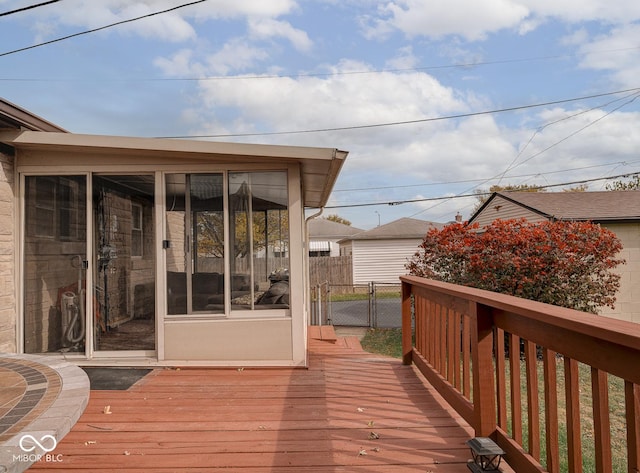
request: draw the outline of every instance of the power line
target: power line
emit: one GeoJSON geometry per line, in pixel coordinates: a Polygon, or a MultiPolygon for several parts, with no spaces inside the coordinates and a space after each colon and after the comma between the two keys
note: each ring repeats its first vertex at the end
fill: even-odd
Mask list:
{"type": "MultiPolygon", "coordinates": [[[[535,137],[545,129],[559,123],[593,111],[599,109],[604,108],[619,101],[632,97],[632,102],[637,97],[637,93],[635,92],[613,100],[612,100],[605,104],[600,104],[585,110],[582,110],[576,113],[568,115],[562,118],[546,123],[535,130],[523,148],[519,151],[514,159],[507,167],[501,175],[497,183],[499,185],[508,172],[514,168],[520,166],[515,164],[524,153],[527,148],[533,141],[535,137]]],[[[533,158],[537,155],[535,154],[525,160],[523,163],[533,158]]],[[[628,105],[628,102],[622,105],[628,105]]],[[[545,148],[541,153],[547,150],[545,148]]]]}
{"type": "Polygon", "coordinates": [[[300,130],[269,132],[239,133],[204,135],[164,136],[156,138],[182,139],[183,138],[217,138],[240,137],[266,136],[299,134],[345,131],[376,128],[414,124],[464,118],[522,110],[547,106],[590,99],[624,93],[635,92],[640,93],[640,88],[633,88],[624,90],[597,94],[553,101],[482,111],[428,118],[372,124],[300,130]]]}
{"type": "MultiPolygon", "coordinates": [[[[452,181],[432,182],[428,183],[416,184],[371,187],[355,188],[348,188],[334,189],[331,193],[348,192],[353,192],[379,190],[394,189],[400,189],[422,187],[438,186],[480,182],[485,183],[497,176],[490,178],[485,178],[471,179],[452,181]]],[[[624,166],[640,162],[640,160],[630,161],[621,161],[580,167],[540,173],[527,174],[508,176],[511,178],[518,178],[544,176],[553,174],[557,174],[569,172],[579,171],[601,167],[608,167],[616,164],[614,169],[620,166],[624,166]]]]}
{"type": "Polygon", "coordinates": [[[189,6],[205,2],[206,0],[197,0],[164,10],[121,21],[100,27],[76,33],[37,44],[2,53],[0,53],[0,57],[1,57],[36,48],[76,37],[99,31],[116,26],[136,21],[142,19],[151,17],[173,11],[189,6]]]}
{"type": "MultiPolygon", "coordinates": [[[[65,79],[59,78],[28,78],[10,77],[0,78],[0,81],[41,82],[82,82],[86,81],[97,82],[172,82],[185,81],[189,82],[212,81],[232,81],[278,79],[291,79],[311,77],[328,77],[356,75],[415,72],[448,69],[467,69],[473,67],[549,60],[575,57],[581,54],[569,54],[565,55],[545,56],[522,58],[513,58],[500,60],[434,65],[420,67],[402,68],[386,68],[369,70],[351,71],[318,72],[283,74],[263,74],[227,76],[179,77],[116,78],[65,79]]],[[[587,54],[606,54],[640,49],[640,47],[631,47],[592,51],[587,54]]]]}
{"type": "MultiPolygon", "coordinates": [[[[631,97],[628,101],[620,105],[584,126],[558,141],[552,144],[539,152],[534,154],[516,165],[514,165],[515,160],[511,164],[505,173],[509,170],[520,166],[534,158],[542,154],[552,148],[569,139],[610,115],[615,111],[620,109],[636,100],[640,95],[637,93],[632,93],[623,98],[625,99],[631,97]]],[[[412,217],[432,209],[441,204],[439,203],[427,208],[419,211],[412,215],[412,217]]],[[[482,183],[463,191],[466,192],[478,188],[482,183]]],[[[559,120],[553,123],[556,123],[562,120],[559,120]]],[[[501,176],[504,177],[504,172],[501,176]]],[[[613,101],[609,103],[616,102],[613,101]]],[[[488,180],[484,182],[488,182],[488,180]]]]}
{"type": "MultiPolygon", "coordinates": [[[[483,196],[491,195],[493,192],[478,192],[480,193],[466,194],[461,194],[453,196],[446,196],[403,200],[395,201],[376,202],[356,204],[351,204],[327,206],[323,207],[326,209],[349,208],[384,205],[393,206],[409,203],[425,202],[430,201],[438,201],[463,198],[483,196]]],[[[639,172],[634,172],[610,176],[560,183],[529,187],[529,189],[536,190],[580,184],[605,180],[623,178],[635,176],[640,174],[639,172]]]]}
{"type": "Polygon", "coordinates": [[[0,17],[5,16],[33,9],[51,4],[56,3],[57,3],[62,0],[49,0],[51,1],[44,2],[37,4],[17,9],[9,11],[2,13],[0,13],[0,17]]]}

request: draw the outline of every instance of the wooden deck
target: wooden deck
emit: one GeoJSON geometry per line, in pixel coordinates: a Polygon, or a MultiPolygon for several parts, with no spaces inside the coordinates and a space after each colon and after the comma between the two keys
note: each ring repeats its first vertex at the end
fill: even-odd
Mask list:
{"type": "Polygon", "coordinates": [[[279,472],[283,473],[306,472],[465,472],[469,451],[464,443],[474,433],[424,380],[414,367],[401,365],[401,361],[363,352],[357,338],[337,338],[329,333],[310,332],[310,369],[157,369],[127,391],[92,391],[88,407],[78,422],[53,453],[58,461],[40,461],[31,470],[56,469],[64,471],[119,472],[188,472],[221,471],[250,473],[279,472]],[[111,413],[105,414],[106,405],[111,413]]]}

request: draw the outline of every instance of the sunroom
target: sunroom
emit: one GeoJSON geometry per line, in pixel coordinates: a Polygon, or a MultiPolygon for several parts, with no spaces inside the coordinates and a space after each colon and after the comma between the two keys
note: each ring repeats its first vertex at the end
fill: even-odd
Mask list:
{"type": "Polygon", "coordinates": [[[0,141],[12,150],[15,173],[16,256],[17,352],[63,356],[84,365],[305,366],[307,362],[306,335],[308,307],[305,207],[324,207],[347,153],[337,149],[104,136],[34,131],[7,131],[0,133],[0,141]]]}

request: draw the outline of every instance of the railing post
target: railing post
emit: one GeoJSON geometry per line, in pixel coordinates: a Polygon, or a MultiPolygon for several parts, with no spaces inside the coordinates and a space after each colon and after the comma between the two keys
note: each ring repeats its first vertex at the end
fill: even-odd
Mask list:
{"type": "Polygon", "coordinates": [[[411,285],[403,280],[402,283],[402,299],[401,303],[402,321],[402,356],[403,364],[408,365],[412,364],[412,352],[413,348],[412,333],[412,318],[411,295],[411,285]]]}
{"type": "Polygon", "coordinates": [[[477,436],[484,437],[489,437],[496,431],[496,398],[494,377],[493,356],[493,320],[491,308],[477,303],[470,302],[472,357],[473,385],[473,403],[475,415],[475,423],[474,428],[477,436]]]}

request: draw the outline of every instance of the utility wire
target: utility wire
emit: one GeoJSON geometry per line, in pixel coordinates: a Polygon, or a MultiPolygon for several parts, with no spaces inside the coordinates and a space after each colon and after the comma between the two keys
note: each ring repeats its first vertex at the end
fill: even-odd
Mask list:
{"type": "Polygon", "coordinates": [[[49,0],[51,1],[44,2],[37,4],[17,9],[9,11],[2,13],[0,13],[0,17],[5,16],[33,9],[51,4],[56,3],[57,3],[62,0],[49,0]]]}
{"type": "MultiPolygon", "coordinates": [[[[553,121],[548,122],[536,129],[525,145],[517,154],[513,160],[499,177],[497,184],[498,186],[509,171],[518,166],[516,163],[524,153],[524,152],[533,141],[535,137],[545,129],[563,121],[569,120],[576,117],[593,111],[599,109],[604,108],[612,104],[622,100],[625,100],[631,96],[633,101],[637,96],[637,92],[634,92],[623,97],[617,98],[604,104],[597,105],[588,109],[582,110],[578,112],[553,121]]],[[[525,162],[532,158],[530,156],[525,162]]],[[[629,104],[627,103],[623,104],[624,105],[629,104]]]]}
{"type": "MultiPolygon", "coordinates": [[[[632,97],[624,103],[616,107],[603,115],[558,141],[545,148],[539,152],[535,153],[519,163],[515,165],[511,164],[509,169],[513,169],[522,165],[547,151],[552,148],[564,142],[600,121],[612,114],[612,113],[633,102],[640,96],[638,92],[628,95],[626,98],[632,97]]],[[[428,208],[420,210],[411,216],[412,217],[430,210],[443,203],[441,202],[428,208]]],[[[483,183],[478,184],[464,191],[465,193],[474,189],[476,189],[481,185],[491,180],[489,179],[483,183]]],[[[479,195],[483,195],[481,192],[479,195]]]]}
{"type": "Polygon", "coordinates": [[[0,53],[0,57],[1,57],[36,48],[76,37],[99,31],[116,26],[136,21],[142,19],[151,17],[173,11],[189,6],[205,2],[206,0],[198,0],[164,10],[121,21],[100,27],[76,33],[41,43],[2,53],[0,53]]]}
{"type": "MultiPolygon", "coordinates": [[[[351,204],[327,206],[323,207],[326,209],[349,208],[384,205],[393,206],[409,203],[432,201],[438,201],[463,198],[483,196],[491,195],[493,192],[478,192],[480,193],[466,194],[461,194],[453,196],[446,196],[403,200],[395,201],[376,202],[356,204],[351,204]]],[[[636,176],[640,174],[638,171],[633,173],[629,173],[603,177],[553,184],[529,187],[528,189],[537,190],[585,183],[636,176]]]]}
{"type": "Polygon", "coordinates": [[[183,138],[216,138],[239,137],[267,136],[330,132],[377,128],[439,121],[508,112],[522,110],[590,99],[624,93],[635,92],[640,94],[640,87],[623,90],[559,100],[497,109],[436,117],[411,120],[361,125],[312,129],[271,132],[237,133],[226,134],[204,135],[164,136],[156,138],[182,139],[183,138]]]}
{"type": "MultiPolygon", "coordinates": [[[[433,182],[418,184],[414,184],[387,186],[368,187],[356,188],[346,188],[334,189],[331,193],[350,192],[362,192],[367,191],[406,188],[427,187],[480,182],[484,183],[496,178],[494,177],[490,178],[485,178],[471,179],[452,181],[433,182]]],[[[609,167],[615,164],[614,170],[621,166],[626,166],[640,162],[640,160],[624,161],[612,162],[588,166],[546,172],[542,173],[527,174],[508,176],[511,178],[520,178],[541,176],[586,170],[601,167],[609,167]]]]}
{"type": "MultiPolygon", "coordinates": [[[[274,74],[222,76],[182,77],[112,78],[71,79],[51,78],[26,78],[12,77],[0,78],[0,81],[43,82],[81,82],[85,81],[100,82],[166,82],[189,81],[195,82],[206,81],[231,81],[277,79],[293,79],[311,77],[327,77],[374,74],[416,72],[446,69],[466,69],[474,67],[549,60],[566,58],[579,56],[581,54],[569,54],[565,55],[544,56],[521,58],[513,58],[500,60],[434,65],[420,67],[402,68],[388,68],[353,71],[315,72],[288,74],[274,74]]],[[[592,51],[587,54],[607,54],[640,49],[640,47],[631,47],[592,51]]]]}

